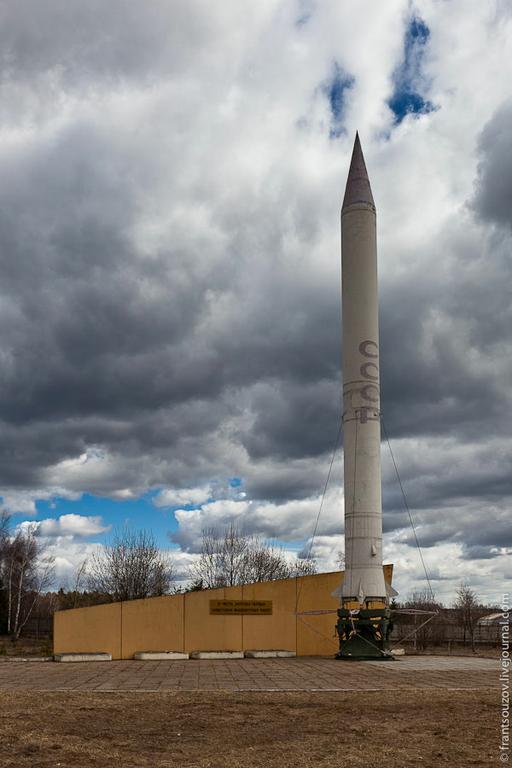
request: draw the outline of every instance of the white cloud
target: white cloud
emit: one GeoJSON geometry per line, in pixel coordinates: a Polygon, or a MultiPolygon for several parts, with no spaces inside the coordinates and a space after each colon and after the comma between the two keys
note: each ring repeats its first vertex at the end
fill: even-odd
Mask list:
{"type": "Polygon", "coordinates": [[[0,509],[4,510],[7,514],[29,514],[33,515],[37,514],[36,501],[47,501],[56,498],[61,498],[71,500],[78,500],[82,494],[64,487],[50,487],[33,490],[10,490],[2,491],[0,488],[0,509]]]}
{"type": "MultiPolygon", "coordinates": [[[[279,503],[271,503],[267,501],[220,499],[204,504],[200,508],[192,510],[179,509],[173,512],[179,526],[178,531],[172,534],[172,539],[185,549],[197,550],[201,542],[201,533],[203,529],[214,528],[221,530],[234,523],[243,533],[260,535],[267,539],[286,542],[296,541],[301,542],[313,534],[321,502],[321,496],[279,503]]],[[[332,535],[343,528],[343,496],[340,488],[332,488],[326,493],[317,530],[320,536],[332,535]]]]}
{"type": "Polygon", "coordinates": [[[170,507],[184,505],[194,505],[206,502],[210,497],[212,492],[210,486],[202,486],[202,487],[179,489],[166,488],[162,490],[153,498],[153,502],[156,507],[170,507]]]}
{"type": "Polygon", "coordinates": [[[61,516],[55,519],[48,518],[37,522],[40,535],[44,537],[57,537],[61,536],[78,537],[85,537],[94,536],[105,533],[111,529],[110,525],[105,525],[100,516],[86,516],[70,513],[61,516]]]}

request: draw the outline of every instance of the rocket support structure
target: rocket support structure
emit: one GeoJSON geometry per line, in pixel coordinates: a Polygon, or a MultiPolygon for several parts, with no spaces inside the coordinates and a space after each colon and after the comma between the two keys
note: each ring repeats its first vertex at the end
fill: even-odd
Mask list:
{"type": "Polygon", "coordinates": [[[337,630],[340,640],[340,650],[336,657],[344,659],[392,658],[387,650],[387,640],[391,625],[382,559],[382,522],[380,432],[380,398],[376,210],[358,134],[356,135],[341,213],[342,264],[343,427],[344,463],[345,535],[345,575],[342,590],[342,606],[338,612],[337,630]]]}

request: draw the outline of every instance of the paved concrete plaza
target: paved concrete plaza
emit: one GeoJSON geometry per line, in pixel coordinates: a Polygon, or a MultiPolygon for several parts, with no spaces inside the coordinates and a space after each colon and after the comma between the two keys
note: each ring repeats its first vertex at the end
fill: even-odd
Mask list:
{"type": "Polygon", "coordinates": [[[221,661],[123,661],[64,664],[50,662],[10,661],[0,662],[0,690],[66,691],[189,691],[200,690],[249,691],[322,691],[440,689],[486,689],[499,687],[499,663],[497,659],[441,656],[410,656],[391,662],[350,662],[324,658],[269,659],[265,660],[250,659],[221,661]]]}

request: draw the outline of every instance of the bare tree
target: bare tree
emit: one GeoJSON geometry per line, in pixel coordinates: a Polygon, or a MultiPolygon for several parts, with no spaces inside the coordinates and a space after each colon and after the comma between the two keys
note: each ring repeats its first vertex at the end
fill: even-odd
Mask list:
{"type": "Polygon", "coordinates": [[[201,555],[198,561],[191,569],[191,586],[193,590],[245,584],[287,578],[298,575],[305,575],[316,572],[316,563],[310,558],[299,559],[296,565],[291,564],[286,558],[282,549],[268,543],[260,537],[244,534],[232,523],[222,533],[212,528],[203,530],[201,555]]]}
{"type": "Polygon", "coordinates": [[[111,542],[92,555],[88,571],[89,589],[109,596],[112,601],[130,600],[162,595],[167,593],[174,578],[174,567],[170,556],[159,549],[152,534],[145,530],[134,532],[126,528],[115,533],[111,542]]]}
{"type": "Polygon", "coordinates": [[[221,534],[213,528],[203,529],[202,534],[201,554],[199,560],[191,569],[192,589],[206,589],[227,586],[231,586],[244,583],[244,574],[248,543],[247,538],[240,535],[236,527],[232,524],[221,534]]]}
{"type": "Polygon", "coordinates": [[[0,554],[1,582],[2,588],[6,594],[6,631],[16,639],[20,636],[21,631],[30,617],[41,595],[51,582],[53,578],[54,568],[54,558],[46,555],[44,542],[38,537],[36,526],[28,526],[17,531],[13,537],[9,537],[4,527],[2,535],[0,554]]]}
{"type": "Polygon", "coordinates": [[[75,597],[75,606],[73,607],[78,607],[78,597],[84,589],[84,585],[87,578],[87,572],[88,560],[86,556],[79,564],[75,571],[74,578],[73,590],[75,597]]]}
{"type": "MultiPolygon", "coordinates": [[[[58,593],[58,608],[63,609],[83,607],[89,604],[91,595],[86,591],[89,575],[87,570],[88,566],[88,559],[86,556],[77,566],[73,574],[72,578],[68,581],[67,588],[61,587],[58,593]]],[[[109,602],[108,595],[105,599],[99,602],[109,602]]]]}
{"type": "Polygon", "coordinates": [[[292,569],[291,575],[296,577],[303,576],[313,575],[318,572],[316,560],[310,557],[305,557],[301,558],[299,557],[296,562],[292,569]]]}
{"type": "Polygon", "coordinates": [[[0,633],[6,632],[7,626],[7,603],[6,562],[9,540],[9,517],[5,511],[0,512],[0,633]]]}
{"type": "Polygon", "coordinates": [[[223,586],[231,586],[246,583],[246,574],[248,566],[248,559],[250,544],[248,538],[240,534],[239,530],[234,525],[230,525],[224,532],[222,536],[215,540],[215,558],[217,571],[216,576],[221,581],[223,586]]]}
{"type": "Polygon", "coordinates": [[[0,513],[0,546],[5,540],[8,536],[9,530],[9,525],[10,517],[8,513],[3,510],[0,513]]]}
{"type": "Polygon", "coordinates": [[[456,599],[454,605],[457,612],[458,623],[462,627],[463,633],[463,641],[465,646],[468,635],[471,642],[471,646],[473,651],[475,650],[474,641],[474,635],[476,622],[478,617],[477,612],[478,605],[476,593],[471,589],[467,583],[461,582],[456,594],[456,599]]]}
{"type": "Polygon", "coordinates": [[[243,583],[250,583],[268,581],[287,578],[292,575],[292,568],[284,556],[282,550],[271,544],[266,543],[263,539],[255,537],[248,540],[247,554],[243,577],[244,579],[243,583]]]}

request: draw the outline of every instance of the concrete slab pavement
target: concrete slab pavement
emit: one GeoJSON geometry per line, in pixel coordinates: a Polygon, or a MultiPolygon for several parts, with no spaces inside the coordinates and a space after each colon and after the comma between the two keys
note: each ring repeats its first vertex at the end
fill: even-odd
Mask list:
{"type": "Polygon", "coordinates": [[[495,659],[465,657],[411,656],[392,662],[346,662],[327,658],[307,657],[289,659],[198,660],[178,661],[139,661],[87,662],[63,665],[50,662],[37,664],[9,661],[0,661],[0,689],[46,691],[59,690],[88,691],[192,691],[196,690],[227,691],[332,691],[438,689],[490,689],[499,687],[499,660],[495,659]]]}

